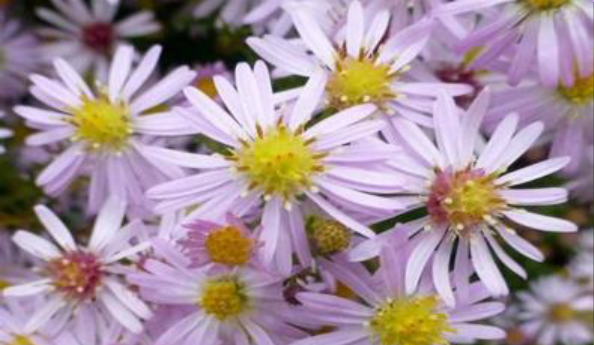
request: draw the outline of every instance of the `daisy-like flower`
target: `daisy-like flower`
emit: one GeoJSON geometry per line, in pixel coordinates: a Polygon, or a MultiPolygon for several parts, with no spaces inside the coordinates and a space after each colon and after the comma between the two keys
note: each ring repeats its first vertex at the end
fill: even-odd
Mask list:
{"type": "MultiPolygon", "coordinates": [[[[519,252],[533,260],[542,261],[544,255],[511,228],[512,224],[549,232],[577,232],[577,227],[568,221],[527,211],[523,206],[534,206],[559,204],[567,201],[567,191],[563,188],[541,188],[525,189],[512,187],[535,180],[558,171],[569,163],[568,157],[550,159],[512,172],[507,171],[535,142],[543,130],[542,123],[535,123],[516,132],[519,118],[513,114],[504,119],[484,147],[479,141],[479,128],[490,101],[490,93],[487,88],[478,97],[466,113],[456,107],[452,98],[444,94],[436,101],[434,120],[436,146],[417,125],[405,119],[393,118],[394,126],[414,156],[395,157],[394,167],[407,171],[415,178],[407,184],[410,193],[418,198],[417,206],[425,209],[428,215],[410,223],[412,235],[416,235],[416,244],[407,267],[407,291],[414,291],[426,266],[432,261],[432,271],[436,288],[448,304],[455,303],[451,289],[449,261],[455,251],[471,263],[479,278],[495,296],[508,295],[508,287],[494,260],[492,253],[505,265],[521,277],[526,277],[526,272],[504,250],[500,243],[500,239],[519,252]]],[[[368,250],[367,246],[360,246],[361,250],[368,250]]]]}
{"type": "Polygon", "coordinates": [[[34,332],[26,330],[26,325],[32,313],[36,310],[43,307],[44,299],[33,299],[25,302],[21,301],[3,301],[3,305],[0,308],[0,344],[15,345],[80,345],[68,331],[62,332],[58,332],[50,327],[45,327],[34,332]]]}
{"type": "Polygon", "coordinates": [[[325,89],[326,101],[332,108],[341,109],[365,103],[372,103],[388,114],[398,113],[415,121],[427,124],[430,120],[418,112],[430,113],[433,99],[441,89],[456,95],[464,94],[472,90],[466,86],[416,82],[409,80],[406,73],[410,68],[410,64],[420,53],[428,42],[433,24],[431,17],[386,38],[391,17],[388,11],[382,10],[366,14],[366,10],[359,1],[352,1],[349,6],[346,23],[339,31],[344,34],[334,35],[325,32],[307,7],[291,1],[286,7],[291,16],[303,44],[296,44],[289,40],[269,35],[262,38],[252,37],[247,40],[248,45],[263,58],[285,73],[310,77],[321,68],[325,71],[327,82],[325,89]]]}
{"type": "MultiPolygon", "coordinates": [[[[12,131],[8,129],[2,128],[0,128],[0,139],[8,138],[8,137],[12,136],[12,131]]],[[[5,147],[1,145],[0,146],[0,154],[4,153],[5,151],[5,147]]],[[[4,112],[0,111],[0,118],[1,118],[5,116],[4,112]]]]}
{"type": "Polygon", "coordinates": [[[64,58],[80,73],[94,72],[96,77],[100,80],[107,80],[110,59],[118,46],[123,44],[128,39],[152,34],[160,30],[160,26],[154,19],[153,13],[149,11],[139,12],[116,23],[114,19],[118,11],[119,3],[101,0],[50,0],[58,12],[45,8],[37,8],[37,14],[41,19],[56,27],[47,27],[40,30],[40,34],[50,41],[43,46],[41,55],[51,63],[56,58],[64,58]]]}
{"type": "Polygon", "coordinates": [[[520,310],[518,316],[521,321],[520,327],[532,338],[534,343],[540,345],[552,345],[556,344],[573,345],[585,345],[593,342],[592,320],[594,304],[592,294],[583,295],[583,290],[576,283],[557,276],[542,278],[531,284],[530,291],[518,293],[520,310]]]}
{"type": "Polygon", "coordinates": [[[9,20],[10,16],[5,10],[0,8],[0,99],[6,100],[20,96],[26,92],[27,81],[26,77],[38,67],[39,63],[39,55],[37,41],[32,35],[22,30],[21,26],[16,20],[9,20]]]}
{"type": "Polygon", "coordinates": [[[468,284],[468,277],[459,279],[460,284],[456,290],[456,297],[459,302],[456,308],[449,307],[442,302],[428,280],[416,290],[406,294],[405,287],[405,268],[409,249],[404,235],[397,239],[389,239],[389,245],[382,249],[379,269],[373,276],[357,264],[322,261],[322,265],[339,280],[350,288],[361,299],[355,301],[332,295],[317,293],[299,293],[296,298],[304,305],[303,316],[319,321],[321,326],[331,326],[332,332],[303,339],[291,345],[355,344],[360,345],[429,344],[472,343],[480,339],[501,339],[506,336],[503,331],[495,327],[478,324],[476,322],[498,314],[504,310],[504,304],[487,301],[489,294],[480,283],[468,284]]]}
{"type": "Polygon", "coordinates": [[[190,314],[172,326],[155,341],[155,345],[185,344],[194,343],[205,345],[232,344],[259,344],[284,345],[303,336],[302,332],[288,325],[283,312],[287,307],[282,294],[282,279],[268,274],[264,271],[246,269],[223,272],[212,271],[207,268],[189,269],[190,261],[164,241],[155,241],[154,247],[158,255],[164,258],[166,262],[150,259],[143,266],[147,273],[131,274],[130,279],[141,287],[141,292],[146,299],[162,305],[188,306],[192,308],[190,314]]]}
{"type": "Polygon", "coordinates": [[[543,122],[548,133],[548,137],[552,144],[551,153],[552,157],[568,156],[573,159],[563,172],[574,175],[586,161],[583,159],[585,149],[594,143],[594,119],[592,115],[594,111],[594,74],[584,77],[577,77],[572,86],[567,86],[563,82],[557,86],[549,87],[540,85],[537,80],[530,80],[517,87],[511,87],[503,88],[493,93],[493,101],[489,110],[490,121],[498,122],[511,111],[516,112],[520,115],[521,123],[526,124],[537,120],[543,122]]]}
{"type": "Polygon", "coordinates": [[[87,334],[97,334],[100,321],[108,317],[116,320],[130,331],[138,333],[142,331],[141,319],[146,319],[151,316],[151,312],[146,305],[124,282],[121,271],[123,261],[148,248],[148,241],[132,246],[130,242],[135,233],[136,222],[131,222],[126,228],[121,226],[127,206],[120,200],[115,198],[107,201],[96,220],[88,246],[77,245],[69,230],[54,213],[44,206],[36,206],[35,211],[40,221],[58,245],[30,232],[18,231],[13,237],[14,242],[23,250],[42,260],[43,264],[39,270],[42,279],[25,284],[8,287],[3,291],[6,297],[18,297],[45,296],[48,300],[30,315],[24,328],[25,332],[34,332],[48,323],[60,330],[65,325],[67,329],[84,328],[87,334]]]}
{"type": "Polygon", "coordinates": [[[218,93],[229,112],[224,110],[204,93],[194,88],[187,88],[184,93],[194,108],[177,110],[196,126],[201,133],[224,145],[223,154],[202,155],[171,151],[160,158],[185,167],[203,169],[198,174],[159,185],[149,190],[148,196],[162,201],[155,209],[160,214],[197,205],[186,217],[185,222],[197,219],[218,221],[228,212],[240,217],[259,210],[263,201],[262,234],[264,265],[276,263],[281,272],[287,273],[291,271],[292,254],[296,253],[302,264],[308,267],[311,257],[304,228],[302,202],[307,199],[316,204],[325,212],[354,231],[373,238],[373,232],[335,205],[371,214],[404,208],[401,203],[372,193],[388,194],[401,191],[403,180],[394,174],[365,170],[365,164],[382,164],[386,159],[386,144],[345,145],[375,134],[384,127],[385,122],[380,120],[367,120],[377,108],[370,104],[350,108],[306,128],[321,100],[325,84],[325,72],[316,73],[308,82],[295,103],[276,110],[268,70],[260,60],[253,71],[246,63],[239,64],[236,72],[237,90],[224,78],[214,77],[218,93]]]}
{"type": "Polygon", "coordinates": [[[66,142],[69,146],[37,177],[37,183],[50,195],[57,195],[67,190],[74,179],[81,175],[90,176],[88,212],[95,213],[109,195],[117,195],[134,207],[132,211],[148,213],[149,206],[143,192],[155,184],[184,174],[177,168],[152,156],[162,148],[153,143],[154,136],[169,136],[187,132],[186,121],[169,111],[158,112],[154,109],[174,97],[195,78],[195,73],[186,67],[180,67],[146,90],[139,91],[156,67],[161,51],[160,46],[152,47],[133,70],[134,49],[124,46],[119,48],[113,60],[107,85],[98,85],[94,88],[89,87],[83,80],[65,61],[58,59],[54,63],[59,79],[55,80],[33,74],[31,93],[52,110],[28,106],[18,106],[13,110],[27,120],[29,125],[41,131],[28,138],[28,145],[39,146],[66,142]]]}
{"type": "Polygon", "coordinates": [[[225,224],[218,224],[213,222],[198,220],[192,222],[184,227],[187,228],[186,236],[177,242],[181,246],[183,253],[192,261],[192,267],[199,267],[209,264],[221,265],[227,267],[240,267],[254,263],[257,246],[257,240],[255,234],[245,226],[241,220],[229,214],[225,224]]]}
{"type": "Polygon", "coordinates": [[[588,0],[463,0],[446,4],[434,12],[438,15],[449,15],[472,12],[496,6],[499,11],[497,15],[487,17],[487,22],[464,39],[460,46],[463,50],[478,46],[484,51],[474,64],[479,65],[506,56],[511,62],[508,69],[509,83],[516,84],[528,74],[533,65],[537,65],[542,83],[549,86],[557,85],[561,81],[566,85],[573,85],[577,69],[578,78],[587,78],[593,74],[593,43],[592,28],[594,24],[592,2],[588,0]]]}

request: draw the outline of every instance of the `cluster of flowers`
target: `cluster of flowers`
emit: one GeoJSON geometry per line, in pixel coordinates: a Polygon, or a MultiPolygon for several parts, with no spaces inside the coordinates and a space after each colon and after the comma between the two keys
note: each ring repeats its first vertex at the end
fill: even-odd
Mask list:
{"type": "MultiPolygon", "coordinates": [[[[439,345],[488,341],[507,344],[505,326],[489,319],[506,311],[504,299],[510,292],[506,270],[527,279],[526,270],[514,257],[543,262],[546,256],[524,236],[526,228],[555,233],[575,233],[579,228],[570,221],[535,212],[532,207],[567,203],[570,194],[585,204],[592,201],[593,92],[593,8],[591,0],[207,0],[191,5],[195,18],[217,18],[216,26],[223,28],[249,27],[253,35],[245,42],[262,61],[238,63],[230,73],[221,65],[195,70],[184,65],[159,77],[159,59],[168,52],[157,45],[139,54],[128,40],[162,30],[151,11],[140,11],[115,23],[121,5],[132,9],[139,4],[105,0],[51,0],[51,8],[37,8],[36,15],[48,25],[28,34],[5,8],[0,20],[0,96],[7,105],[28,92],[29,102],[10,108],[33,132],[25,142],[49,161],[35,181],[48,197],[74,199],[73,190],[83,188],[82,205],[88,217],[96,217],[91,232],[72,232],[46,205],[34,206],[34,211],[50,238],[21,229],[1,244],[0,345],[439,345]],[[532,182],[553,174],[568,182],[553,187],[532,182]],[[536,160],[525,153],[535,147],[550,147],[550,156],[536,160]],[[294,87],[279,89],[275,81],[286,78],[299,81],[294,87]]],[[[592,234],[582,239],[586,243],[565,276],[536,281],[532,293],[519,294],[520,307],[506,309],[533,345],[592,343],[592,234]]],[[[1,129],[0,138],[12,133],[1,129]]]]}

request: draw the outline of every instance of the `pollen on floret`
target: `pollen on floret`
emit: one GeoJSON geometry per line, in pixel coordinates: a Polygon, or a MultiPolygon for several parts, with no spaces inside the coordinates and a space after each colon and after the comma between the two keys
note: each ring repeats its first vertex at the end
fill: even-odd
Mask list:
{"type": "Polygon", "coordinates": [[[206,250],[212,262],[232,266],[240,266],[248,263],[252,255],[254,244],[252,239],[243,235],[242,230],[235,226],[228,226],[216,229],[210,232],[205,241],[206,250]]]}
{"type": "Polygon", "coordinates": [[[244,142],[243,147],[233,153],[230,159],[235,161],[236,169],[247,177],[249,184],[249,189],[259,189],[269,198],[274,195],[289,201],[312,187],[312,179],[315,175],[324,171],[321,159],[327,154],[315,152],[310,146],[313,141],[302,138],[300,130],[293,132],[282,124],[265,132],[259,130],[259,135],[253,142],[244,142]]]}
{"type": "Polygon", "coordinates": [[[527,5],[534,9],[543,11],[555,9],[563,6],[569,3],[572,0],[522,0],[527,3],[527,5]]]}
{"type": "Polygon", "coordinates": [[[5,280],[0,280],[0,292],[5,289],[11,286],[12,284],[9,282],[5,280]]]}
{"type": "Polygon", "coordinates": [[[308,225],[308,229],[310,229],[310,236],[314,247],[320,254],[325,255],[334,254],[345,250],[350,246],[352,238],[352,232],[344,225],[334,220],[315,217],[310,222],[308,225]]]}
{"type": "Polygon", "coordinates": [[[577,78],[572,86],[568,86],[560,85],[558,89],[559,94],[567,100],[578,105],[583,105],[594,101],[594,74],[586,77],[577,78]]]}
{"type": "Polygon", "coordinates": [[[463,235],[463,231],[487,220],[493,219],[492,214],[503,209],[507,205],[499,194],[498,187],[495,183],[497,174],[486,174],[481,169],[469,169],[454,171],[447,170],[437,172],[435,179],[431,187],[428,202],[428,210],[434,223],[439,224],[448,223],[459,235],[463,235]]]}
{"type": "Polygon", "coordinates": [[[113,104],[103,94],[100,98],[94,99],[84,98],[82,106],[73,110],[73,114],[72,123],[76,128],[74,140],[81,140],[87,143],[90,149],[103,149],[115,151],[121,151],[128,143],[129,138],[132,133],[132,129],[129,116],[129,112],[126,106],[122,104],[113,104]]]}
{"type": "Polygon", "coordinates": [[[11,342],[6,345],[36,345],[30,338],[22,335],[17,335],[13,338],[12,342],[11,342]]]}
{"type": "Polygon", "coordinates": [[[549,310],[547,315],[550,321],[554,323],[567,323],[575,319],[577,312],[570,304],[566,303],[559,303],[551,306],[549,310]]]}
{"type": "Polygon", "coordinates": [[[456,330],[451,327],[449,320],[449,316],[438,311],[439,299],[435,296],[429,296],[425,297],[414,297],[388,301],[385,305],[378,310],[369,324],[374,334],[382,345],[445,345],[449,344],[446,337],[449,334],[454,334],[456,330]]]}
{"type": "Polygon", "coordinates": [[[245,289],[239,281],[232,277],[226,277],[220,279],[214,280],[207,283],[202,293],[199,303],[206,313],[215,317],[221,321],[237,316],[242,313],[246,309],[248,302],[248,298],[245,293],[245,289]]]}
{"type": "Polygon", "coordinates": [[[82,251],[73,251],[65,253],[62,257],[49,261],[47,268],[48,273],[56,290],[62,293],[69,298],[80,300],[86,300],[94,298],[98,289],[101,286],[104,274],[101,263],[95,254],[82,251]]]}
{"type": "Polygon", "coordinates": [[[336,71],[328,82],[327,88],[330,105],[338,109],[342,109],[365,103],[373,103],[381,106],[388,100],[394,98],[394,94],[391,87],[392,82],[398,74],[391,71],[390,65],[377,63],[375,58],[354,58],[347,56],[337,61],[336,66],[336,71]]]}

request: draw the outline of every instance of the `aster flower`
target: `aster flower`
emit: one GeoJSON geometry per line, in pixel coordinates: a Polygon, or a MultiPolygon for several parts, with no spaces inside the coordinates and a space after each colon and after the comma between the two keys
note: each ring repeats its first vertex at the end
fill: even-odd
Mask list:
{"type": "Polygon", "coordinates": [[[276,110],[268,71],[263,62],[258,62],[253,72],[246,63],[238,65],[236,72],[237,91],[226,79],[215,77],[217,90],[229,113],[196,88],[187,88],[184,93],[194,108],[176,110],[196,126],[201,133],[224,145],[224,154],[202,155],[171,151],[160,158],[190,168],[202,169],[201,173],[162,184],[149,190],[148,196],[162,201],[155,208],[159,214],[198,205],[183,222],[197,219],[217,221],[228,212],[240,217],[259,209],[263,201],[262,234],[264,265],[276,263],[281,272],[287,273],[291,271],[292,254],[296,253],[302,264],[308,266],[311,260],[303,223],[301,204],[304,200],[309,200],[347,227],[367,237],[373,237],[374,233],[334,204],[363,213],[387,212],[404,207],[401,203],[372,193],[389,194],[399,191],[403,182],[397,175],[365,170],[365,164],[381,164],[386,160],[384,144],[376,144],[343,146],[365,137],[372,136],[385,126],[382,120],[365,120],[375,112],[376,106],[369,104],[349,108],[308,128],[305,127],[320,102],[325,82],[324,72],[317,73],[310,79],[294,105],[276,110]],[[286,234],[281,224],[288,224],[286,234]]]}
{"type": "Polygon", "coordinates": [[[183,253],[192,261],[192,267],[200,267],[209,264],[221,265],[225,267],[240,267],[256,263],[257,241],[255,233],[248,229],[242,221],[230,214],[227,217],[225,224],[219,224],[207,221],[196,220],[184,226],[187,230],[186,235],[178,241],[183,253]]]}
{"type": "Polygon", "coordinates": [[[102,0],[52,0],[52,4],[59,12],[45,8],[37,8],[37,15],[46,22],[54,26],[41,29],[40,34],[51,41],[42,48],[42,55],[50,63],[57,58],[64,58],[80,73],[94,72],[98,80],[106,80],[109,72],[109,61],[118,46],[124,44],[127,39],[139,37],[155,33],[160,30],[160,26],[155,20],[152,12],[144,11],[136,13],[116,23],[114,19],[118,11],[119,3],[102,0]]]}
{"type": "Polygon", "coordinates": [[[10,16],[6,11],[0,8],[0,99],[5,100],[15,98],[26,92],[27,81],[26,76],[34,71],[39,66],[39,53],[37,49],[37,42],[33,35],[23,30],[20,24],[15,20],[9,20],[10,16]]]}
{"type": "Polygon", "coordinates": [[[12,301],[4,302],[0,310],[0,344],[19,345],[80,345],[69,332],[62,332],[58,333],[55,329],[48,327],[34,331],[26,330],[26,325],[31,314],[37,309],[42,308],[44,302],[43,299],[33,299],[25,303],[12,301]]]}
{"type": "Polygon", "coordinates": [[[508,71],[509,82],[515,85],[525,77],[533,66],[537,65],[542,84],[553,86],[561,82],[567,85],[574,85],[576,70],[579,78],[587,78],[593,74],[593,43],[592,28],[594,24],[591,0],[463,0],[445,5],[435,11],[436,15],[450,15],[471,12],[497,6],[498,14],[487,18],[487,22],[463,40],[461,49],[479,47],[484,51],[474,64],[479,65],[503,57],[509,58],[511,62],[508,71]]]}
{"type": "Polygon", "coordinates": [[[398,113],[413,120],[426,124],[431,121],[418,112],[430,113],[433,98],[442,90],[458,95],[468,93],[471,89],[464,85],[448,85],[440,83],[427,83],[410,81],[406,72],[410,69],[410,65],[425,47],[430,37],[433,21],[429,18],[386,38],[391,16],[387,10],[376,11],[369,21],[365,19],[366,10],[359,1],[352,1],[349,6],[346,23],[340,30],[342,35],[326,34],[312,13],[298,3],[290,2],[286,7],[300,36],[301,45],[283,38],[268,35],[263,38],[252,37],[247,40],[248,45],[262,57],[284,73],[310,77],[320,69],[324,70],[328,81],[325,89],[326,101],[331,107],[341,109],[365,103],[372,103],[388,114],[398,113]]]}
{"type": "MultiPolygon", "coordinates": [[[[12,135],[12,131],[9,130],[4,128],[0,128],[0,139],[2,139],[10,137],[12,135]]],[[[0,154],[4,153],[5,151],[5,150],[4,146],[0,145],[0,154]]],[[[4,117],[4,112],[0,111],[0,118],[4,117]]]]}
{"type": "Polygon", "coordinates": [[[230,344],[260,344],[283,345],[303,336],[302,332],[288,325],[283,310],[287,308],[282,293],[282,279],[270,275],[264,271],[245,269],[222,272],[212,271],[207,268],[193,269],[189,268],[190,262],[166,242],[158,240],[153,244],[156,251],[166,262],[150,259],[144,265],[145,273],[131,274],[130,279],[142,288],[142,294],[148,300],[161,305],[189,306],[193,308],[191,313],[171,327],[155,341],[155,345],[185,344],[194,343],[205,345],[230,344]]]}
{"type": "Polygon", "coordinates": [[[584,295],[582,289],[575,283],[558,276],[552,276],[542,278],[531,284],[530,291],[519,293],[520,309],[518,316],[521,321],[521,327],[533,340],[535,344],[544,345],[562,344],[567,345],[583,345],[592,343],[593,337],[591,320],[593,311],[593,298],[591,294],[584,295]]]}
{"type": "Polygon", "coordinates": [[[168,111],[158,112],[154,109],[176,96],[180,90],[192,81],[196,74],[185,67],[180,67],[146,90],[139,91],[155,68],[161,52],[160,46],[153,47],[133,69],[134,49],[124,46],[119,48],[113,60],[107,85],[97,85],[93,90],[65,61],[58,59],[53,63],[60,79],[56,80],[33,74],[31,94],[52,110],[28,106],[18,106],[13,110],[27,120],[30,126],[41,131],[28,137],[28,145],[38,146],[65,143],[68,147],[47,166],[38,177],[36,182],[50,195],[54,196],[63,193],[77,177],[83,175],[90,176],[88,211],[94,214],[109,195],[116,195],[128,201],[134,212],[147,214],[150,206],[144,196],[144,191],[149,187],[173,177],[180,177],[184,174],[176,167],[153,157],[155,153],[162,149],[152,138],[156,136],[177,135],[188,132],[185,120],[168,111]]]}
{"type": "MultiPolygon", "coordinates": [[[[412,253],[407,269],[407,291],[414,291],[425,267],[432,261],[432,270],[436,287],[446,302],[454,304],[449,274],[449,262],[454,252],[472,262],[472,266],[480,279],[495,296],[508,295],[508,287],[493,258],[492,251],[503,264],[522,277],[526,277],[526,272],[504,250],[500,243],[500,239],[525,256],[541,262],[544,256],[510,227],[515,224],[547,232],[577,232],[577,227],[568,221],[527,211],[523,206],[534,206],[559,204],[567,201],[567,191],[562,188],[511,188],[535,180],[560,170],[568,164],[569,158],[565,157],[549,159],[509,173],[509,167],[532,146],[544,129],[542,123],[534,123],[516,132],[518,124],[518,116],[511,115],[505,118],[485,145],[479,142],[479,128],[489,104],[490,92],[486,88],[466,112],[457,108],[450,97],[442,95],[435,104],[434,126],[437,146],[413,123],[403,118],[392,118],[401,139],[414,155],[409,157],[405,156],[395,157],[394,166],[416,177],[407,184],[410,194],[417,197],[418,206],[427,210],[428,215],[410,223],[412,235],[416,235],[416,246],[412,253]]],[[[370,249],[368,245],[362,245],[354,250],[357,256],[370,249]]]]}
{"type": "Polygon", "coordinates": [[[504,304],[488,301],[488,293],[480,283],[468,284],[468,277],[459,280],[460,284],[455,291],[459,307],[449,307],[442,302],[428,280],[419,289],[409,293],[405,292],[405,272],[408,250],[405,236],[398,236],[401,238],[388,240],[390,246],[382,247],[379,270],[373,276],[357,264],[338,262],[322,261],[322,265],[350,288],[361,299],[353,300],[326,294],[314,293],[300,293],[297,297],[304,307],[303,315],[319,321],[321,326],[332,326],[332,331],[297,341],[291,345],[351,344],[366,345],[471,343],[479,339],[502,339],[506,334],[498,328],[475,323],[481,320],[498,314],[504,310],[504,304]]]}
{"type": "Polygon", "coordinates": [[[23,250],[43,261],[40,271],[41,279],[25,284],[8,287],[3,291],[6,297],[18,297],[45,296],[47,300],[42,307],[38,308],[30,315],[24,328],[25,332],[34,332],[49,323],[58,330],[65,326],[69,329],[84,328],[86,334],[96,335],[98,325],[107,317],[115,319],[130,331],[138,333],[142,330],[141,320],[151,317],[151,311],[126,285],[122,278],[121,265],[123,261],[148,248],[148,243],[144,242],[134,246],[129,244],[135,232],[136,221],[123,228],[121,226],[124,217],[126,205],[118,199],[110,199],[106,203],[97,218],[88,245],[84,246],[76,244],[69,230],[54,213],[44,206],[36,206],[35,211],[40,221],[58,245],[30,232],[18,231],[13,237],[14,242],[23,250]]]}
{"type": "Polygon", "coordinates": [[[528,80],[517,87],[502,88],[493,93],[493,101],[489,110],[489,119],[491,123],[498,122],[509,112],[517,112],[521,119],[521,123],[525,124],[535,121],[542,121],[545,125],[548,141],[552,142],[551,153],[552,157],[568,156],[572,158],[571,163],[563,171],[569,174],[575,174],[585,162],[583,150],[594,143],[594,121],[592,115],[594,111],[594,75],[590,74],[587,78],[576,77],[573,85],[569,86],[562,82],[557,86],[541,86],[537,80],[528,80]]]}

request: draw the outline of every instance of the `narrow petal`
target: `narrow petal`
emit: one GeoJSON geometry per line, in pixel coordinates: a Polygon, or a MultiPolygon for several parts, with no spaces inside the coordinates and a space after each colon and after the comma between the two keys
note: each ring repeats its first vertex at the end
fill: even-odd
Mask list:
{"type": "Polygon", "coordinates": [[[562,219],[533,213],[525,210],[518,209],[502,212],[505,216],[514,222],[527,227],[543,231],[552,232],[563,232],[561,233],[575,232],[578,230],[577,226],[572,222],[562,219]]]}

